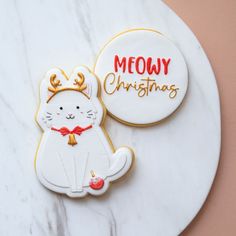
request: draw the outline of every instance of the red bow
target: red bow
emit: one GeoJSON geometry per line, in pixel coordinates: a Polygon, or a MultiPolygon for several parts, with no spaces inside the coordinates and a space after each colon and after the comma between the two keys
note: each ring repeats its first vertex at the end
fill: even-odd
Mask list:
{"type": "Polygon", "coordinates": [[[53,127],[52,126],[51,130],[56,131],[61,133],[61,135],[65,136],[69,134],[74,134],[81,135],[82,133],[83,132],[93,127],[91,126],[93,125],[90,125],[84,128],[80,127],[81,126],[76,126],[73,130],[69,130],[67,127],[63,127],[59,129],[57,129],[53,127]]]}
{"type": "Polygon", "coordinates": [[[77,144],[75,137],[74,133],[75,134],[80,135],[85,131],[93,127],[91,126],[93,125],[90,125],[84,128],[80,127],[81,126],[76,126],[73,130],[69,130],[67,127],[63,127],[59,129],[52,127],[51,130],[59,132],[61,135],[65,136],[69,134],[69,139],[68,144],[73,146],[77,144]]]}

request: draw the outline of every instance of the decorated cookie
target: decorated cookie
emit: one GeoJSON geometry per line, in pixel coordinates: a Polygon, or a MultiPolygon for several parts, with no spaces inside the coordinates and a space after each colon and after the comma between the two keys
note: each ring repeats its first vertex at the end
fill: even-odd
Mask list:
{"type": "Polygon", "coordinates": [[[35,161],[35,166],[37,175],[40,181],[44,186],[53,191],[66,194],[71,197],[82,197],[89,193],[93,195],[101,195],[108,189],[109,183],[122,177],[130,168],[132,163],[133,153],[130,148],[124,147],[114,150],[108,137],[105,131],[101,126],[105,116],[105,110],[99,98],[99,85],[95,75],[84,67],[76,67],[69,78],[62,70],[56,68],[49,71],[46,75],[41,84],[40,91],[40,98],[41,102],[36,119],[43,131],[43,135],[38,149],[35,161]]]}
{"type": "Polygon", "coordinates": [[[146,29],[135,29],[119,34],[106,44],[100,53],[95,64],[94,71],[98,76],[101,81],[102,87],[102,98],[107,109],[110,115],[122,122],[129,125],[144,126],[154,124],[164,119],[176,110],[181,103],[186,93],[188,84],[188,73],[185,61],[181,53],[175,45],[163,35],[157,31],[146,29]]]}

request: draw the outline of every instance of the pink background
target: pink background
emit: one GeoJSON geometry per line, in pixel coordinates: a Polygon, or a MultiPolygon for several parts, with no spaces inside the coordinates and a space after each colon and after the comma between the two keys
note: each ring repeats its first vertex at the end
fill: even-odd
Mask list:
{"type": "Polygon", "coordinates": [[[184,232],[182,236],[236,236],[236,142],[236,124],[235,120],[236,110],[236,46],[236,0],[164,0],[185,22],[193,31],[201,43],[207,54],[215,73],[219,90],[221,101],[222,135],[222,146],[220,163],[214,184],[207,200],[205,204],[198,215],[184,232]]]}

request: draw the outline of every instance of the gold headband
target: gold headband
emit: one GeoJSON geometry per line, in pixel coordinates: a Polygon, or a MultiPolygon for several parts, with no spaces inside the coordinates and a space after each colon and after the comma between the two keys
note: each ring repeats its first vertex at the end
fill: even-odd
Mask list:
{"type": "Polygon", "coordinates": [[[88,87],[86,86],[88,85],[84,84],[85,78],[83,74],[84,73],[78,72],[77,74],[79,78],[80,79],[74,79],[74,81],[73,85],[77,86],[75,87],[62,87],[61,81],[55,78],[57,77],[56,74],[52,74],[50,77],[50,82],[51,86],[48,87],[48,91],[49,91],[53,94],[48,98],[47,102],[49,102],[51,99],[53,97],[58,93],[62,91],[68,90],[72,90],[80,92],[84,95],[89,99],[89,97],[86,93],[82,92],[88,87]]]}

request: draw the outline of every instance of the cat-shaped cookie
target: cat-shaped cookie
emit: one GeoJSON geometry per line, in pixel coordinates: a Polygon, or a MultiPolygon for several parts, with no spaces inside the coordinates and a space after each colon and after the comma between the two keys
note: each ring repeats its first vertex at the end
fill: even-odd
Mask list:
{"type": "Polygon", "coordinates": [[[63,71],[57,68],[50,70],[46,75],[41,84],[40,91],[40,97],[41,103],[37,114],[36,119],[43,131],[43,135],[37,153],[35,163],[36,172],[40,181],[44,186],[53,191],[66,194],[71,197],[82,197],[89,193],[93,195],[101,195],[108,189],[109,183],[120,178],[130,169],[133,158],[133,153],[131,149],[126,147],[121,147],[115,151],[103,127],[101,126],[105,116],[105,110],[99,97],[99,83],[95,75],[86,68],[81,66],[74,69],[69,79],[63,71]]]}

